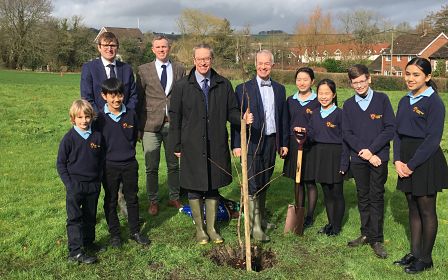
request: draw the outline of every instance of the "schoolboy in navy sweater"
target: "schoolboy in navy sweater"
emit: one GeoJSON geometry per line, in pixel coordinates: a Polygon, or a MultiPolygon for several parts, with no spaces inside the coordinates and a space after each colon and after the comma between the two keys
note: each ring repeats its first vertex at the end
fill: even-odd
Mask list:
{"type": "Polygon", "coordinates": [[[72,105],[69,113],[71,121],[74,125],[63,138],[60,144],[56,163],[58,172],[66,188],[67,233],[69,254],[68,260],[83,263],[90,264],[96,262],[96,257],[87,255],[83,249],[89,249],[94,247],[97,204],[100,191],[100,186],[103,162],[103,146],[101,133],[91,129],[91,123],[95,114],[92,106],[85,100],[75,100],[72,105]]]}
{"type": "Polygon", "coordinates": [[[123,85],[117,78],[111,78],[106,80],[102,84],[102,96],[106,102],[104,106],[103,111],[99,113],[98,120],[98,124],[105,140],[106,158],[105,164],[103,186],[105,190],[104,207],[105,214],[109,229],[110,237],[110,245],[116,248],[121,246],[120,229],[120,225],[117,213],[118,191],[120,182],[123,182],[123,191],[126,202],[128,213],[128,223],[131,239],[142,245],[147,245],[151,242],[146,236],[140,233],[139,222],[138,187],[138,163],[135,157],[135,147],[137,139],[137,117],[135,111],[126,107],[123,103],[124,96],[123,91],[123,85]]]}
{"type": "Polygon", "coordinates": [[[364,65],[356,64],[349,68],[348,74],[352,87],[357,94],[344,102],[342,124],[343,132],[343,138],[350,150],[350,167],[357,187],[358,205],[361,221],[361,236],[349,242],[347,246],[354,247],[370,243],[375,254],[380,258],[387,258],[387,253],[383,245],[384,238],[383,234],[384,214],[384,185],[387,179],[390,142],[394,138],[395,123],[393,110],[390,101],[386,94],[374,91],[369,86],[371,80],[368,68],[364,65]]]}

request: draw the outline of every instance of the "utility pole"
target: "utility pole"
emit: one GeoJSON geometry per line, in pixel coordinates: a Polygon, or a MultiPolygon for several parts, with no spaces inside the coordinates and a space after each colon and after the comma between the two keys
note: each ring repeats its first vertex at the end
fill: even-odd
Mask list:
{"type": "Polygon", "coordinates": [[[392,28],[391,39],[390,57],[390,75],[393,75],[393,54],[394,38],[394,28],[392,28]]]}

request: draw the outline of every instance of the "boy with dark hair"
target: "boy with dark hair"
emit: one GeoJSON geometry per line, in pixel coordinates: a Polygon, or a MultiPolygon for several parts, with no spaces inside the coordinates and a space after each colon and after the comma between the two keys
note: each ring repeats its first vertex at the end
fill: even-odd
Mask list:
{"type": "Polygon", "coordinates": [[[103,161],[103,149],[101,133],[91,129],[91,123],[95,116],[94,109],[87,100],[75,100],[72,105],[69,112],[71,121],[74,126],[62,139],[59,148],[57,159],[57,170],[66,188],[67,233],[69,254],[68,260],[81,263],[90,264],[96,262],[97,258],[86,254],[83,249],[90,249],[96,247],[93,242],[95,238],[96,213],[99,194],[103,161]]]}
{"type": "Polygon", "coordinates": [[[368,69],[365,65],[357,64],[348,69],[348,75],[350,83],[356,94],[344,103],[342,124],[343,138],[350,150],[350,168],[356,183],[358,200],[358,209],[360,213],[361,225],[361,236],[349,242],[347,246],[354,247],[369,243],[377,257],[386,259],[387,253],[383,245],[384,238],[383,234],[384,214],[384,185],[387,179],[390,142],[394,138],[395,124],[395,118],[391,104],[387,95],[381,92],[373,91],[370,87],[371,79],[368,69]]]}
{"type": "Polygon", "coordinates": [[[118,191],[120,182],[123,182],[123,192],[126,202],[128,214],[128,223],[131,239],[142,245],[147,245],[151,242],[146,236],[140,233],[139,224],[138,185],[138,163],[135,157],[136,152],[135,148],[138,130],[137,117],[135,111],[126,107],[123,103],[124,96],[123,91],[123,84],[116,78],[111,78],[106,80],[102,84],[102,96],[106,103],[99,115],[98,120],[98,124],[103,134],[105,141],[106,159],[105,164],[103,184],[105,191],[105,197],[104,210],[109,229],[111,246],[117,248],[121,246],[120,227],[117,211],[118,191]]]}

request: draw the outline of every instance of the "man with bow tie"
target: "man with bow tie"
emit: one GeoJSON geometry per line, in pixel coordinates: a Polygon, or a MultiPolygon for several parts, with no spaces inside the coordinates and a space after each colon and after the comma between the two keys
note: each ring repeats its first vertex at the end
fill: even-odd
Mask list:
{"type": "MultiPolygon", "coordinates": [[[[287,124],[284,120],[284,107],[286,95],[284,86],[272,80],[270,76],[274,61],[273,54],[267,50],[260,50],[256,56],[256,71],[257,75],[251,80],[237,86],[235,91],[239,104],[245,113],[248,107],[254,118],[253,124],[249,126],[250,132],[247,133],[250,137],[248,145],[248,171],[250,203],[249,215],[252,231],[252,237],[256,240],[266,242],[270,240],[265,231],[273,225],[266,222],[265,217],[265,213],[266,193],[269,186],[269,182],[273,173],[276,157],[276,151],[282,157],[286,156],[288,149],[288,133],[287,124]]],[[[231,143],[234,156],[241,156],[240,128],[233,125],[231,143]]]]}

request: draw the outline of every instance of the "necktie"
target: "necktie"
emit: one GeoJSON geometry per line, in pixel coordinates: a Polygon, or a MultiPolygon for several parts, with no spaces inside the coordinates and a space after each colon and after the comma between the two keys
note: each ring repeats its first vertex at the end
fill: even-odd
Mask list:
{"type": "Polygon", "coordinates": [[[201,88],[203,92],[205,100],[206,109],[208,110],[208,97],[209,89],[208,80],[207,78],[202,81],[203,84],[201,88]]]}
{"type": "Polygon", "coordinates": [[[260,86],[261,84],[261,88],[262,87],[266,86],[271,87],[271,81],[269,80],[266,81],[262,80],[260,86]]]}
{"type": "Polygon", "coordinates": [[[160,82],[164,90],[166,89],[167,81],[167,72],[166,68],[167,66],[165,65],[163,65],[161,66],[163,70],[162,69],[161,79],[160,77],[160,82]]]}
{"type": "Polygon", "coordinates": [[[114,69],[115,67],[115,65],[111,64],[109,64],[106,66],[110,68],[110,71],[109,78],[116,78],[116,74],[114,69]]]}

